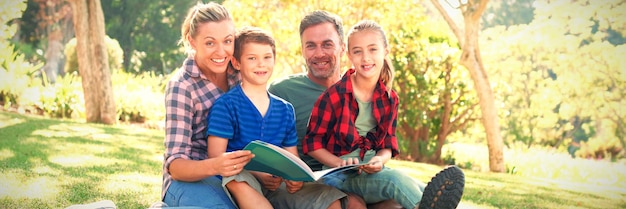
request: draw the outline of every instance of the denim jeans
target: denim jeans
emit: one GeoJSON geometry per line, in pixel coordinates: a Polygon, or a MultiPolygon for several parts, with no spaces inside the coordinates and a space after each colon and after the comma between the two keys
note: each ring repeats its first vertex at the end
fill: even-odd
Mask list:
{"type": "MultiPolygon", "coordinates": [[[[426,185],[422,182],[416,180],[404,173],[387,167],[383,167],[382,171],[372,174],[363,173],[359,174],[355,171],[350,171],[326,177],[321,180],[326,184],[335,187],[343,191],[354,193],[364,198],[365,202],[369,204],[391,199],[394,200],[405,208],[410,209],[415,208],[421,200],[424,189],[426,185]]],[[[376,153],[371,150],[367,152],[363,162],[368,162],[376,153]]],[[[342,158],[358,157],[359,149],[349,154],[340,157],[342,158]]]]}
{"type": "Polygon", "coordinates": [[[190,208],[189,206],[195,206],[200,208],[217,209],[235,209],[237,208],[228,197],[222,186],[222,180],[215,176],[212,176],[196,182],[191,182],[173,181],[166,192],[164,199],[164,202],[170,207],[190,208]]]}

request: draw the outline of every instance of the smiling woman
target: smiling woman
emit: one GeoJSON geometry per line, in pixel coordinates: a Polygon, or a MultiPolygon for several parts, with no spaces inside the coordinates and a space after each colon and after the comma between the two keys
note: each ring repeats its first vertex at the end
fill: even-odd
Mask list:
{"type": "Polygon", "coordinates": [[[166,87],[165,94],[165,149],[163,161],[163,180],[161,198],[169,207],[188,206],[199,206],[207,208],[236,208],[221,187],[221,181],[217,176],[230,176],[234,164],[245,164],[252,156],[248,151],[240,151],[211,158],[207,156],[207,137],[206,130],[208,126],[205,119],[215,100],[234,86],[239,84],[241,79],[239,72],[229,67],[234,48],[235,34],[235,27],[229,12],[222,5],[213,2],[205,4],[200,3],[190,9],[181,27],[181,42],[187,50],[188,57],[178,71],[174,72],[166,87]]]}

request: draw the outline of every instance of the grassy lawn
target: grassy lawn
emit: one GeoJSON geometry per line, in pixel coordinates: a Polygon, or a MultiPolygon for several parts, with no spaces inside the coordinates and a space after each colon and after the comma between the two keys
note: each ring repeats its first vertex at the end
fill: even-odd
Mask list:
{"type": "MultiPolygon", "coordinates": [[[[0,111],[0,208],[64,208],[73,204],[83,204],[107,199],[113,201],[121,209],[146,208],[151,204],[159,201],[161,186],[161,170],[163,131],[132,126],[110,126],[91,124],[67,120],[56,120],[33,116],[26,116],[0,111]]],[[[514,175],[465,170],[466,184],[464,196],[459,208],[626,208],[626,166],[622,163],[596,163],[566,162],[561,158],[550,159],[536,153],[526,153],[526,157],[510,157],[504,158],[519,161],[518,165],[525,173],[514,175]],[[558,175],[544,176],[546,170],[557,170],[558,175]],[[533,169],[525,168],[529,160],[535,160],[533,169]],[[569,177],[568,173],[574,173],[576,177],[569,177]],[[579,166],[563,166],[574,164],[579,166]]],[[[402,161],[391,161],[388,166],[404,170],[417,179],[426,182],[440,170],[440,166],[402,161]]],[[[487,155],[472,149],[467,149],[467,155],[487,155]]],[[[454,151],[459,154],[464,150],[460,148],[454,151]]]]}

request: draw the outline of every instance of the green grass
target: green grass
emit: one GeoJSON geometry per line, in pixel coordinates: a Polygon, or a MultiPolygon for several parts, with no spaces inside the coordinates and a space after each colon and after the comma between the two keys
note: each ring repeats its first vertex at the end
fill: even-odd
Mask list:
{"type": "MultiPolygon", "coordinates": [[[[57,120],[34,116],[28,116],[0,111],[0,208],[63,208],[75,204],[82,204],[108,199],[122,209],[147,208],[151,204],[159,201],[161,186],[161,170],[163,131],[123,125],[113,126],[90,124],[68,120],[57,120]]],[[[622,163],[608,163],[600,161],[576,161],[533,152],[524,153],[506,151],[507,165],[515,165],[520,169],[516,175],[466,170],[466,185],[464,195],[459,208],[626,208],[626,166],[622,163]]],[[[403,161],[391,161],[388,166],[405,171],[417,179],[426,182],[443,167],[433,165],[403,161]]],[[[473,156],[481,156],[487,154],[468,146],[455,148],[455,158],[467,160],[473,156]]]]}
{"type": "Polygon", "coordinates": [[[125,126],[110,126],[90,124],[66,120],[55,120],[29,116],[24,116],[0,111],[0,208],[64,208],[70,205],[85,203],[106,199],[113,200],[119,208],[146,208],[152,203],[158,201],[160,196],[161,180],[162,140],[162,131],[125,126]]]}

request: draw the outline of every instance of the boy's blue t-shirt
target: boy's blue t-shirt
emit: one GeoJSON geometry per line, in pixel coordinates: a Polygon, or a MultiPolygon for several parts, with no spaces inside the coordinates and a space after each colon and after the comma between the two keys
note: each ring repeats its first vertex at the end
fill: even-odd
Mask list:
{"type": "Polygon", "coordinates": [[[242,150],[250,141],[259,140],[273,144],[280,147],[289,147],[297,145],[297,134],[295,124],[295,118],[293,106],[288,102],[268,92],[270,99],[269,108],[263,118],[260,113],[254,105],[244,93],[240,85],[238,85],[225,94],[218,98],[210,109],[207,119],[207,134],[228,139],[227,151],[242,150]]]}

